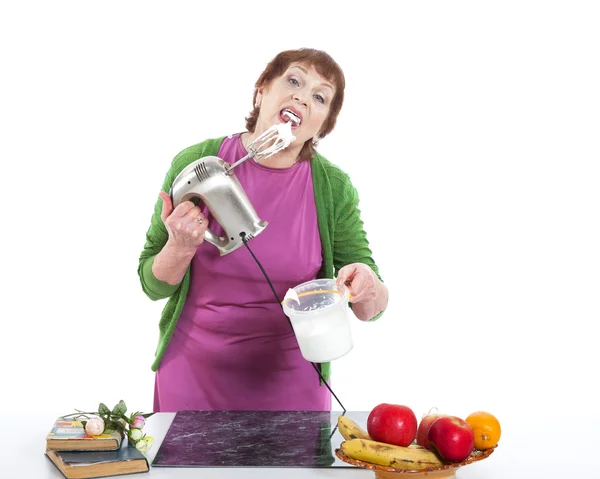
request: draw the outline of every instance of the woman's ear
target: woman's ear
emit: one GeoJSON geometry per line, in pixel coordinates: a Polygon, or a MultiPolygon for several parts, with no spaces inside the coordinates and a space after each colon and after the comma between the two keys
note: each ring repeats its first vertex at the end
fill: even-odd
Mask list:
{"type": "Polygon", "coordinates": [[[263,90],[262,88],[258,90],[256,95],[255,106],[256,108],[260,108],[262,102],[263,90]]]}

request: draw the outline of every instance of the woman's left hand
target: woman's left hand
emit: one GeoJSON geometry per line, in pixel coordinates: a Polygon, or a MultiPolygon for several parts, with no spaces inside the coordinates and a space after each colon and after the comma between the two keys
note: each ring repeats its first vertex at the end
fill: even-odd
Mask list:
{"type": "Polygon", "coordinates": [[[351,295],[350,302],[354,303],[369,302],[377,299],[377,287],[378,279],[372,269],[364,263],[354,263],[342,267],[338,272],[336,281],[338,285],[346,284],[349,289],[351,295]]]}

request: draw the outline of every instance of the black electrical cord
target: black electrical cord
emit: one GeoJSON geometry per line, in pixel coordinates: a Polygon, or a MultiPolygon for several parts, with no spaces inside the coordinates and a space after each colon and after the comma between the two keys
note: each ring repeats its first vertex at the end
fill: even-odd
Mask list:
{"type": "MultiPolygon", "coordinates": [[[[252,251],[248,245],[248,241],[246,239],[246,233],[241,231],[240,236],[244,244],[258,265],[267,281],[278,303],[282,308],[283,311],[282,303],[275,290],[265,270],[262,265],[252,251]]],[[[346,410],[340,401],[327,382],[323,377],[318,367],[315,363],[311,362],[312,365],[321,380],[325,385],[331,393],[338,403],[342,409],[345,414],[346,410]]],[[[293,331],[293,327],[289,318],[284,313],[284,315],[293,331]]]]}

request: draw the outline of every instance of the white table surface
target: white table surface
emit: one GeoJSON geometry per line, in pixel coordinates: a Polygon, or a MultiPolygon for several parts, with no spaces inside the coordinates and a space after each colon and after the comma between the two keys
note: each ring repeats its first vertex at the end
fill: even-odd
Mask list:
{"type": "MultiPolygon", "coordinates": [[[[600,417],[596,416],[577,418],[562,417],[552,418],[537,418],[533,412],[527,419],[502,419],[503,431],[499,446],[488,459],[458,469],[456,479],[549,479],[556,478],[566,479],[589,478],[600,479],[600,417]]],[[[57,414],[36,412],[25,415],[1,411],[0,416],[0,478],[60,479],[64,477],[44,455],[45,437],[57,414]]],[[[281,468],[178,468],[152,467],[150,473],[115,477],[143,477],[183,479],[197,478],[208,479],[221,479],[237,477],[266,479],[279,478],[285,473],[285,479],[316,478],[339,479],[371,479],[375,477],[373,472],[356,468],[285,468],[285,472],[281,468]]],[[[155,442],[147,457],[152,461],[175,414],[161,413],[153,416],[147,421],[146,432],[155,437],[155,442]]]]}

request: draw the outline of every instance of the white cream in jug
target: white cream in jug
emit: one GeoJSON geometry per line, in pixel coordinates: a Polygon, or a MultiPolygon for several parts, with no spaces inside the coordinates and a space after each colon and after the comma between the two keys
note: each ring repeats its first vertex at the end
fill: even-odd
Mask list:
{"type": "Polygon", "coordinates": [[[353,345],[347,309],[345,304],[338,308],[327,308],[306,319],[293,319],[292,323],[303,357],[311,362],[325,362],[339,358],[351,350],[353,345]]]}

